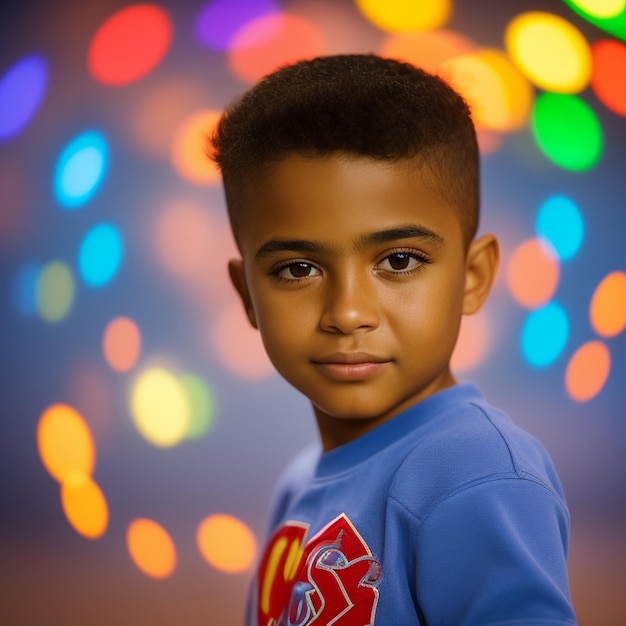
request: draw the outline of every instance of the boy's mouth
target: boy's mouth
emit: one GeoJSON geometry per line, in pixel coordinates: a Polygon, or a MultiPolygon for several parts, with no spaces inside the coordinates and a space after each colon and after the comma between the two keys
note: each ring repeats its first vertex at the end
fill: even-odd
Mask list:
{"type": "Polygon", "coordinates": [[[354,382],[367,380],[377,374],[389,364],[391,360],[362,352],[354,352],[350,353],[334,353],[312,361],[325,376],[333,380],[343,382],[354,382]]]}

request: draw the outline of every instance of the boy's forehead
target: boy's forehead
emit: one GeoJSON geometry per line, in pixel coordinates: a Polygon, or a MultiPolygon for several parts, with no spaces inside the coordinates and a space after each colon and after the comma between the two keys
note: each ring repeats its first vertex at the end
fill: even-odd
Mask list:
{"type": "Polygon", "coordinates": [[[357,239],[371,233],[412,226],[434,233],[441,241],[450,237],[449,231],[460,229],[458,213],[442,198],[431,174],[417,160],[383,161],[361,156],[338,154],[311,157],[294,154],[286,157],[266,171],[247,187],[239,235],[258,242],[262,237],[313,238],[339,242],[346,238],[357,239]]]}
{"type": "Polygon", "coordinates": [[[397,186],[401,177],[423,179],[426,171],[417,159],[405,159],[393,161],[382,160],[366,156],[340,152],[334,152],[326,155],[317,155],[289,154],[271,166],[266,172],[265,181],[274,186],[276,190],[298,194],[302,191],[301,183],[314,180],[318,182],[324,180],[331,190],[348,193],[354,183],[360,184],[397,186]]]}
{"type": "Polygon", "coordinates": [[[417,211],[426,202],[445,203],[439,196],[434,179],[427,170],[414,161],[387,161],[341,153],[316,156],[289,155],[266,170],[251,187],[247,200],[253,209],[258,206],[260,216],[269,208],[283,208],[288,216],[298,217],[309,208],[317,207],[316,215],[323,213],[326,207],[333,206],[336,213],[359,209],[363,219],[367,218],[367,210],[380,207],[381,201],[390,207],[394,204],[410,205],[417,211]]]}

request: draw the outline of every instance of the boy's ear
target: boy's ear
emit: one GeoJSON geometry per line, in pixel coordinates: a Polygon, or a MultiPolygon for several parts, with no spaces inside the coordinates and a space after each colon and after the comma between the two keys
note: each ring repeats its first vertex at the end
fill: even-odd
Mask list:
{"type": "Polygon", "coordinates": [[[465,286],[463,305],[463,315],[470,315],[476,313],[481,307],[489,294],[497,271],[499,260],[499,246],[496,237],[492,234],[486,234],[471,243],[466,257],[465,286]]]}
{"type": "Polygon", "coordinates": [[[231,259],[228,264],[229,275],[232,283],[239,295],[243,304],[247,316],[250,323],[254,328],[258,329],[258,327],[254,310],[248,288],[242,259],[231,259]]]}

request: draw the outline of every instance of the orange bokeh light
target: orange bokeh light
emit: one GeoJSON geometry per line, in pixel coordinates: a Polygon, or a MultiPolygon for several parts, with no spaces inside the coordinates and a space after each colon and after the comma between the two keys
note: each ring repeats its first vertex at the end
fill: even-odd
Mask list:
{"type": "Polygon", "coordinates": [[[125,372],[130,370],[137,362],[141,348],[141,336],[139,328],[134,321],[126,317],[119,317],[112,320],[107,326],[103,338],[103,351],[105,359],[112,369],[119,372],[125,372]]]}
{"type": "Polygon", "coordinates": [[[476,47],[471,40],[459,33],[443,30],[436,31],[418,31],[399,33],[389,36],[380,49],[381,56],[405,61],[432,73],[437,73],[442,63],[454,57],[471,52],[476,47]]]}
{"type": "Polygon", "coordinates": [[[229,65],[234,74],[244,81],[254,83],[280,66],[321,55],[325,49],[321,33],[313,23],[300,16],[283,13],[274,13],[253,20],[242,27],[234,36],[228,55],[229,65]]]}
{"type": "Polygon", "coordinates": [[[618,115],[626,116],[626,44],[613,40],[603,40],[594,43],[591,50],[593,66],[591,84],[595,93],[605,106],[618,115]]]}
{"type": "Polygon", "coordinates": [[[239,573],[248,570],[254,562],[257,550],[257,544],[255,536],[246,524],[231,515],[223,514],[215,514],[204,519],[199,526],[196,537],[199,550],[208,563],[217,569],[227,573],[239,573]]]}
{"type": "Polygon", "coordinates": [[[451,370],[458,371],[468,370],[478,366],[484,361],[487,353],[488,343],[488,335],[487,326],[483,312],[475,315],[465,316],[462,319],[459,335],[451,360],[451,370]]]}
{"type": "Polygon", "coordinates": [[[214,162],[208,157],[209,139],[221,113],[213,110],[202,110],[187,117],[178,128],[173,139],[171,149],[171,157],[174,168],[181,177],[190,182],[200,185],[209,185],[218,183],[221,178],[220,172],[214,162]]]}
{"type": "Polygon", "coordinates": [[[234,304],[224,309],[210,329],[211,348],[224,366],[235,375],[245,379],[257,380],[267,377],[275,371],[264,349],[259,332],[251,327],[244,313],[243,308],[240,302],[235,302],[234,304]]]}
{"type": "Polygon", "coordinates": [[[207,100],[207,95],[202,85],[187,78],[178,77],[165,80],[155,85],[146,85],[142,90],[138,104],[128,117],[128,132],[132,134],[138,146],[149,155],[166,156],[170,154],[172,138],[181,121],[192,111],[200,109],[207,100]]]}
{"type": "Polygon", "coordinates": [[[484,155],[493,153],[500,149],[503,141],[504,135],[500,132],[483,127],[477,127],[476,129],[477,141],[480,153],[484,155]]]}
{"type": "MultiPolygon", "coordinates": [[[[156,252],[160,262],[175,278],[192,278],[197,277],[206,280],[212,255],[212,251],[215,246],[214,224],[210,214],[206,207],[187,201],[177,201],[168,205],[158,214],[154,224],[153,239],[156,252]]],[[[222,261],[225,274],[226,259],[222,261]]]]}
{"type": "Polygon", "coordinates": [[[161,8],[152,4],[136,4],[120,10],[105,21],[98,29],[90,42],[87,61],[89,71],[96,80],[108,86],[124,85],[140,79],[151,71],[160,63],[170,47],[172,36],[172,25],[168,14],[161,8]]]}
{"type": "Polygon", "coordinates": [[[508,265],[507,278],[508,287],[513,297],[521,306],[531,309],[537,308],[547,303],[553,295],[558,285],[560,274],[560,266],[556,255],[547,242],[537,238],[533,238],[523,242],[515,249],[508,265]]]}
{"type": "Polygon", "coordinates": [[[81,472],[72,472],[61,482],[61,501],[63,510],[71,526],[80,534],[91,539],[97,539],[104,534],[108,526],[109,512],[106,499],[100,487],[87,475],[81,472]]]}
{"type": "Polygon", "coordinates": [[[177,559],[175,546],[170,536],[162,526],[152,520],[144,518],[139,518],[132,521],[127,530],[127,547],[132,560],[143,573],[152,578],[163,579],[169,577],[174,571],[177,559]]]}
{"type": "Polygon", "coordinates": [[[626,273],[622,271],[615,271],[606,276],[598,285],[591,299],[589,313],[592,326],[597,333],[604,337],[612,337],[623,331],[626,327],[626,273]]]}
{"type": "Polygon", "coordinates": [[[565,385],[567,392],[572,399],[578,402],[584,402],[592,399],[602,390],[610,373],[611,363],[610,353],[606,345],[600,341],[594,340],[583,344],[572,356],[567,366],[565,374],[565,385]]]}
{"type": "Polygon", "coordinates": [[[530,83],[512,63],[504,53],[495,49],[486,49],[452,58],[441,65],[442,74],[466,99],[472,110],[472,114],[477,126],[503,132],[517,131],[527,124],[530,114],[533,97],[533,93],[530,83]]]}
{"type": "Polygon", "coordinates": [[[75,472],[91,475],[95,464],[95,447],[91,431],[82,416],[73,408],[64,404],[54,404],[45,410],[38,423],[37,432],[37,445],[41,460],[47,471],[59,482],[63,482],[68,475],[75,472]]]}

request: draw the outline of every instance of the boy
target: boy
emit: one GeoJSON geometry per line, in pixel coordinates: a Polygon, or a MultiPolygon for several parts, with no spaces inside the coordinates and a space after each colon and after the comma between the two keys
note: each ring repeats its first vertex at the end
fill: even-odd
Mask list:
{"type": "Polygon", "coordinates": [[[483,624],[574,624],[566,572],[569,516],[556,473],[543,447],[485,402],[475,386],[457,384],[448,367],[462,316],[477,312],[488,295],[498,263],[498,243],[491,233],[475,238],[478,220],[478,154],[474,129],[466,102],[441,80],[409,65],[368,55],[346,55],[314,59],[283,68],[265,78],[225,113],[213,137],[213,156],[221,169],[232,228],[242,259],[230,261],[229,271],[251,324],[259,330],[269,357],[280,374],[311,400],[322,444],[305,451],[291,465],[278,488],[271,519],[271,533],[250,599],[248,623],[260,626],[289,625],[383,626],[483,624]]]}

